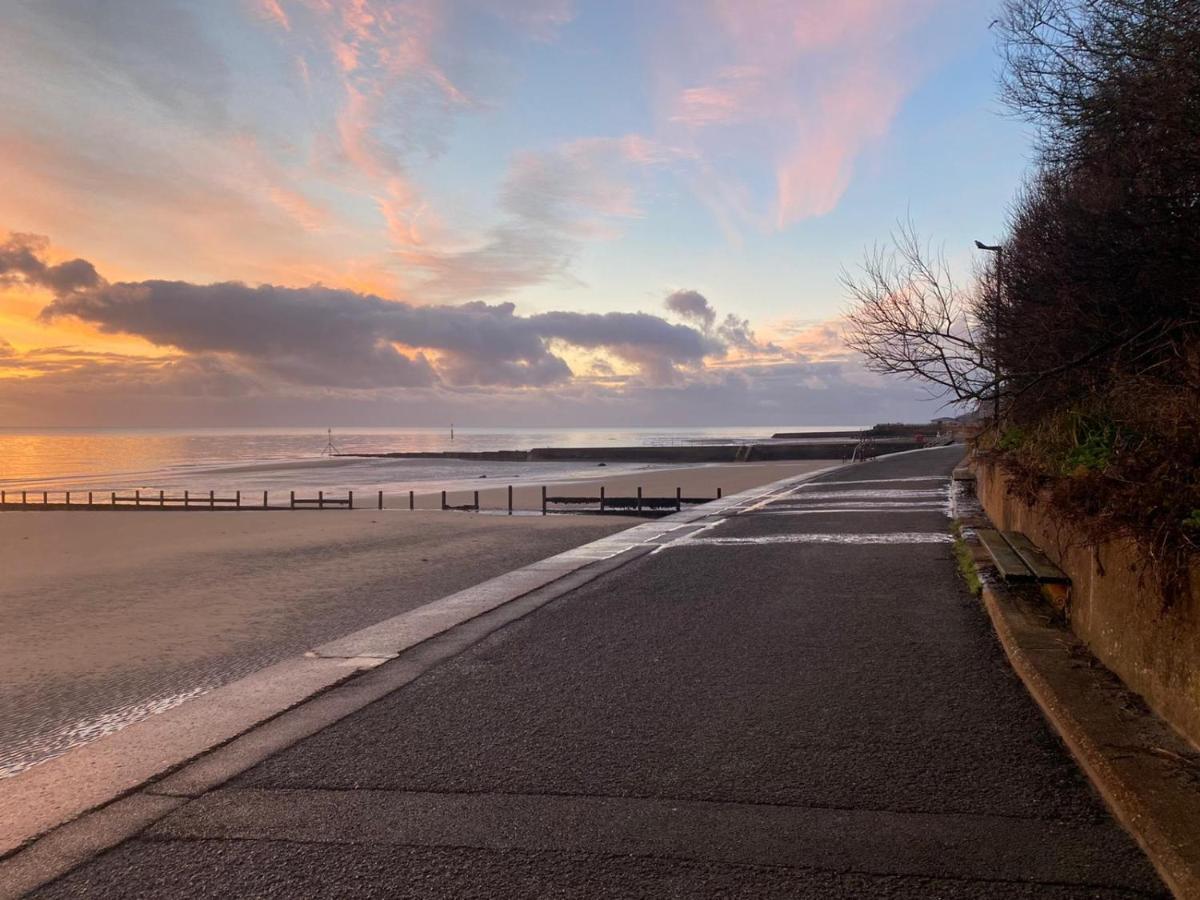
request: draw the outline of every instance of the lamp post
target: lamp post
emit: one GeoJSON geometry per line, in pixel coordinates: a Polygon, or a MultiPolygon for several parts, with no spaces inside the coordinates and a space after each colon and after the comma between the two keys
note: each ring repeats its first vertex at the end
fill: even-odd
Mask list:
{"type": "MultiPolygon", "coordinates": [[[[997,295],[997,305],[1003,301],[1004,289],[1003,267],[1004,251],[1003,245],[988,245],[976,239],[974,243],[978,250],[996,253],[997,295]]],[[[994,422],[998,432],[1000,421],[1000,374],[997,362],[997,367],[994,373],[995,380],[994,389],[994,422]]],[[[997,339],[994,327],[993,329],[993,340],[997,339]]]]}

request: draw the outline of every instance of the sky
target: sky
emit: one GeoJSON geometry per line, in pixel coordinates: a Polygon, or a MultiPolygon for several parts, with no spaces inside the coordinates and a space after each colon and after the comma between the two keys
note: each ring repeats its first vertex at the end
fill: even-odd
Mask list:
{"type": "Polygon", "coordinates": [[[971,271],[973,239],[995,240],[1032,154],[1029,134],[999,109],[989,0],[0,0],[0,424],[20,426],[344,425],[675,426],[849,424],[926,419],[949,411],[917,384],[871,374],[842,344],[840,320],[848,300],[838,278],[907,218],[964,273],[971,271]]]}

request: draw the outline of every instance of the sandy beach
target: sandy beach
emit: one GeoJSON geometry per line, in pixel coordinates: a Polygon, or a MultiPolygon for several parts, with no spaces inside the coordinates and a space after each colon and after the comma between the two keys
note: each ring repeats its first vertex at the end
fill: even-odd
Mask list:
{"type": "MultiPolygon", "coordinates": [[[[492,478],[478,478],[470,490],[449,490],[446,501],[453,506],[473,502],[473,490],[478,489],[481,510],[500,510],[507,506],[507,483],[513,484],[514,508],[521,510],[541,510],[541,487],[544,483],[551,495],[596,496],[601,486],[605,487],[607,496],[633,496],[640,485],[645,497],[675,497],[676,487],[681,489],[684,496],[715,498],[718,487],[727,494],[834,465],[837,461],[802,460],[781,462],[741,463],[662,467],[648,467],[642,471],[606,473],[606,467],[597,465],[593,476],[556,481],[500,482],[492,478]]],[[[439,509],[440,491],[418,492],[414,495],[417,509],[439,509]]],[[[384,494],[385,507],[407,508],[408,495],[402,494],[384,494]]],[[[369,496],[363,502],[374,502],[377,498],[369,496]]]]}
{"type": "MultiPolygon", "coordinates": [[[[407,495],[394,495],[385,510],[277,511],[0,512],[0,545],[7,549],[0,591],[0,615],[7,624],[0,636],[0,777],[30,764],[316,645],[527,564],[638,523],[626,516],[503,516],[433,511],[407,512],[407,495]]],[[[609,494],[632,493],[640,483],[647,495],[673,496],[676,485],[692,496],[715,496],[718,485],[728,494],[829,464],[803,462],[698,466],[650,470],[606,478],[601,467],[596,477],[550,486],[563,493],[592,494],[604,483],[609,494]]],[[[517,504],[531,510],[540,506],[540,483],[516,488],[517,504]]],[[[500,508],[506,501],[505,486],[496,485],[480,493],[484,507],[500,508]]],[[[425,510],[440,503],[439,493],[421,496],[425,510]]],[[[470,495],[457,493],[450,502],[466,502],[470,495]]]]}

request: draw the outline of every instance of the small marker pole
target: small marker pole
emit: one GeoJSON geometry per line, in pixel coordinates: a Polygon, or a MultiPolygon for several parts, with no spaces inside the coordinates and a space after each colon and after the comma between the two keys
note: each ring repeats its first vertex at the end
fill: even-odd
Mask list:
{"type": "Polygon", "coordinates": [[[215,509],[215,491],[210,490],[209,497],[209,509],[215,509]]]}
{"type": "Polygon", "coordinates": [[[541,488],[542,515],[545,516],[547,515],[547,490],[545,484],[541,488]]]}
{"type": "Polygon", "coordinates": [[[160,504],[159,502],[160,507],[165,507],[165,491],[160,489],[160,504]]]}
{"type": "Polygon", "coordinates": [[[111,493],[111,503],[114,507],[116,504],[116,493],[115,491],[111,493]]]}
{"type": "Polygon", "coordinates": [[[66,507],[70,507],[71,504],[70,491],[66,491],[65,498],[66,507]]]}
{"type": "Polygon", "coordinates": [[[348,491],[348,499],[347,508],[352,511],[354,507],[353,504],[353,491],[348,491]]]}
{"type": "Polygon", "coordinates": [[[477,513],[479,510],[479,491],[475,490],[473,493],[473,498],[475,510],[477,513]]]}
{"type": "Polygon", "coordinates": [[[600,511],[602,514],[605,510],[606,496],[605,491],[605,487],[602,485],[600,488],[600,511]]]}
{"type": "Polygon", "coordinates": [[[290,491],[290,509],[295,509],[295,490],[290,491]]]}
{"type": "Polygon", "coordinates": [[[676,512],[680,511],[681,507],[681,488],[677,486],[676,491],[676,512]]]}
{"type": "Polygon", "coordinates": [[[323,491],[318,491],[318,509],[323,509],[324,506],[323,491]]]}
{"type": "Polygon", "coordinates": [[[241,494],[240,490],[235,492],[235,504],[237,508],[241,508],[241,494]]]}
{"type": "Polygon", "coordinates": [[[638,486],[637,491],[637,511],[642,511],[643,490],[641,486],[638,486]]]}
{"type": "Polygon", "coordinates": [[[21,500],[22,506],[27,505],[27,492],[24,490],[22,490],[21,495],[22,499],[21,500]]]}
{"type": "Polygon", "coordinates": [[[717,491],[717,500],[722,499],[722,488],[718,486],[717,491]]]}
{"type": "Polygon", "coordinates": [[[415,493],[412,489],[409,492],[409,507],[410,511],[415,511],[415,493]]]}
{"type": "Polygon", "coordinates": [[[268,509],[268,492],[264,490],[263,495],[263,510],[268,509]]]}
{"type": "Polygon", "coordinates": [[[441,493],[441,508],[444,512],[447,508],[447,493],[444,489],[441,493]]]}
{"type": "Polygon", "coordinates": [[[513,488],[511,484],[507,488],[507,513],[510,517],[513,513],[513,488]]]}
{"type": "Polygon", "coordinates": [[[381,510],[383,509],[383,492],[381,489],[378,493],[378,509],[381,510]]]}
{"type": "Polygon", "coordinates": [[[90,508],[93,504],[93,492],[89,490],[88,495],[88,505],[90,508]]]}
{"type": "Polygon", "coordinates": [[[184,504],[186,510],[190,505],[190,493],[187,489],[184,492],[184,504]]]}

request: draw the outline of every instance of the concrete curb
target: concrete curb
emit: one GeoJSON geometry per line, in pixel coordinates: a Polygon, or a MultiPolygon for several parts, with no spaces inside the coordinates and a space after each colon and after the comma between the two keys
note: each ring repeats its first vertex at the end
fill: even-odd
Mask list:
{"type": "Polygon", "coordinates": [[[1018,676],[1120,823],[1135,838],[1170,889],[1180,898],[1200,898],[1200,760],[1190,744],[1142,706],[1110,672],[1096,664],[1080,641],[1064,628],[1053,624],[1038,604],[997,582],[984,571],[982,599],[1001,644],[1018,676]]]}
{"type": "Polygon", "coordinates": [[[479,626],[464,632],[470,642],[613,569],[706,526],[700,520],[739,514],[806,481],[845,467],[834,465],[748,490],[619,532],[490,580],[320,646],[301,657],[286,660],[0,782],[0,897],[19,896],[146,827],[146,809],[168,808],[143,798],[190,796],[224,780],[411,680],[440,659],[447,648],[456,653],[468,645],[452,637],[473,622],[479,626]],[[430,664],[418,661],[412,677],[399,674],[412,654],[439,640],[430,664]],[[307,708],[324,703],[324,711],[307,716],[307,708]],[[136,824],[125,830],[113,824],[127,821],[136,824]],[[138,809],[138,815],[123,815],[125,807],[138,809]]]}

